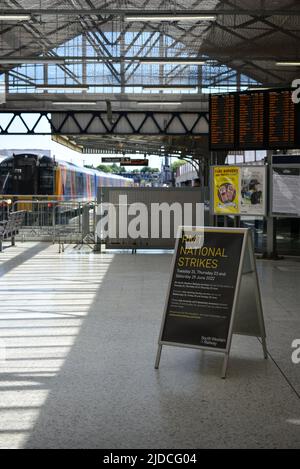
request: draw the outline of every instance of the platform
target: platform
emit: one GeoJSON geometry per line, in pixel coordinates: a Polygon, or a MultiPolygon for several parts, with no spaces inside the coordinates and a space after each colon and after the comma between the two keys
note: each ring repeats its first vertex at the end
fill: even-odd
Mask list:
{"type": "Polygon", "coordinates": [[[57,245],[26,242],[5,250],[0,256],[0,338],[1,342],[0,383],[0,448],[291,448],[300,446],[300,366],[291,362],[291,343],[296,338],[300,339],[299,288],[300,260],[258,261],[270,356],[267,361],[263,359],[260,344],[256,338],[234,337],[228,379],[220,380],[222,357],[213,353],[167,347],[163,351],[160,370],[154,371],[154,361],[170,269],[171,255],[159,253],[113,253],[93,254],[88,247],[78,250],[69,247],[59,255],[57,245]]]}

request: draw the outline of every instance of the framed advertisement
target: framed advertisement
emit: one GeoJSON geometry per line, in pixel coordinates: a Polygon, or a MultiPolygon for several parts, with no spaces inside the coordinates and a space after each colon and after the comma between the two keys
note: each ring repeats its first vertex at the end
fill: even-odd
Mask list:
{"type": "Polygon", "coordinates": [[[267,211],[266,197],[267,193],[267,174],[265,166],[235,166],[225,165],[223,166],[213,166],[211,170],[211,202],[214,215],[233,215],[265,216],[267,211]]]}

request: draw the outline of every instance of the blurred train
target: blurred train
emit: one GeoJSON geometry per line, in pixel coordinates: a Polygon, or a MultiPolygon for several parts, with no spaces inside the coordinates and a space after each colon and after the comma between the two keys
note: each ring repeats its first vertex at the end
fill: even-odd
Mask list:
{"type": "Polygon", "coordinates": [[[96,200],[97,196],[97,191],[99,187],[124,187],[132,186],[133,182],[131,179],[108,173],[101,172],[96,170],[80,167],[68,162],[60,161],[56,161],[52,158],[48,156],[29,153],[23,153],[21,154],[15,154],[3,160],[0,164],[0,195],[21,196],[22,200],[30,198],[27,196],[41,196],[41,198],[52,199],[59,201],[71,201],[86,202],[96,200]]]}

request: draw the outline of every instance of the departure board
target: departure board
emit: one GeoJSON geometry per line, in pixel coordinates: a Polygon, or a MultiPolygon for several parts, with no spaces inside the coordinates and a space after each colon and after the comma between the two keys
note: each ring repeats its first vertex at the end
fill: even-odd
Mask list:
{"type": "Polygon", "coordinates": [[[223,150],[264,150],[300,148],[300,104],[294,104],[292,100],[292,89],[278,89],[264,91],[251,91],[214,95],[210,95],[210,150],[214,151],[223,150]]]}
{"type": "Polygon", "coordinates": [[[238,122],[239,127],[238,132],[238,147],[241,148],[262,149],[265,145],[265,130],[264,125],[265,103],[264,92],[254,92],[252,93],[248,93],[240,94],[238,98],[239,105],[238,110],[239,119],[238,122]]]}
{"type": "Polygon", "coordinates": [[[235,112],[235,94],[226,94],[224,95],[219,95],[211,96],[210,105],[210,137],[211,145],[216,149],[222,149],[224,145],[228,148],[235,149],[235,123],[236,119],[235,112]]]}
{"type": "Polygon", "coordinates": [[[268,93],[269,123],[269,143],[268,147],[276,149],[279,148],[294,148],[296,143],[295,115],[296,107],[292,100],[292,91],[288,90],[283,90],[281,91],[271,91],[268,93]]]}

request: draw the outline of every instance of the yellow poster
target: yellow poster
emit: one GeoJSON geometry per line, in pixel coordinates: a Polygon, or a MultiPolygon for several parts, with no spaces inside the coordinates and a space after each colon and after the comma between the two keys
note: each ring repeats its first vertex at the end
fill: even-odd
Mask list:
{"type": "Polygon", "coordinates": [[[214,189],[214,214],[240,214],[240,168],[236,166],[215,166],[214,169],[214,175],[213,179],[214,189]]]}

